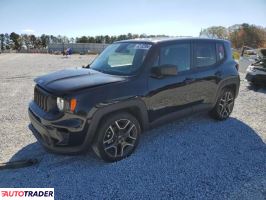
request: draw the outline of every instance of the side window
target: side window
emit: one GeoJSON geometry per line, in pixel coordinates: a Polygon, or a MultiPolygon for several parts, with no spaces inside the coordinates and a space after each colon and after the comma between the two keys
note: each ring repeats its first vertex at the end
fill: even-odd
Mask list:
{"type": "Polygon", "coordinates": [[[194,48],[193,52],[194,58],[194,63],[195,67],[201,67],[210,66],[216,63],[216,52],[215,43],[209,42],[197,42],[195,43],[194,44],[194,48]]]}
{"type": "Polygon", "coordinates": [[[161,47],[159,55],[158,60],[156,61],[158,65],[162,65],[169,64],[174,65],[176,66],[178,71],[185,71],[190,69],[190,44],[188,43],[181,43],[179,44],[170,45],[162,47],[161,47]]]}
{"type": "Polygon", "coordinates": [[[222,43],[217,43],[216,45],[217,57],[218,61],[222,61],[225,57],[225,51],[224,47],[222,43]]]}

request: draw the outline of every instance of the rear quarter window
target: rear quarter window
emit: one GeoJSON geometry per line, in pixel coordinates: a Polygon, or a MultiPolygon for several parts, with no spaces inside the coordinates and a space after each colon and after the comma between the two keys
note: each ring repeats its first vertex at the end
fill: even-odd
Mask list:
{"type": "Polygon", "coordinates": [[[197,67],[204,67],[213,65],[217,62],[216,57],[216,46],[214,42],[196,42],[194,43],[193,54],[194,66],[197,67]]]}
{"type": "Polygon", "coordinates": [[[218,43],[216,44],[217,58],[218,62],[224,60],[225,56],[225,52],[224,45],[222,43],[218,43]]]}

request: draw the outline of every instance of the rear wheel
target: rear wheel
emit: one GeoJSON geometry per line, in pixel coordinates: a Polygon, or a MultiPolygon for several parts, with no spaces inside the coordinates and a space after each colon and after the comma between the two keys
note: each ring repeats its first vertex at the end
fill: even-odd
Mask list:
{"type": "Polygon", "coordinates": [[[121,112],[122,113],[117,113],[112,116],[108,117],[101,123],[95,139],[93,145],[93,149],[97,156],[106,161],[110,162],[117,161],[129,156],[135,149],[138,144],[140,134],[141,130],[140,125],[137,119],[129,113],[121,112]]]}
{"type": "Polygon", "coordinates": [[[230,88],[227,88],[223,89],[220,96],[219,97],[215,106],[211,112],[212,113],[210,113],[213,118],[220,120],[224,120],[228,118],[233,110],[235,97],[233,92],[230,88]]]}

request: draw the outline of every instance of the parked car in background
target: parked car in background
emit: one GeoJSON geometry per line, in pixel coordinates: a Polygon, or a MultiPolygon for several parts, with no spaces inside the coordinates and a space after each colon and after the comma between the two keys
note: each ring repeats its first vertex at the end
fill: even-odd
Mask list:
{"type": "Polygon", "coordinates": [[[241,52],[239,61],[240,71],[243,73],[245,73],[249,65],[250,65],[258,60],[258,58],[257,49],[254,49],[250,47],[244,46],[243,45],[241,52]]]}
{"type": "Polygon", "coordinates": [[[257,61],[253,63],[248,66],[247,70],[246,79],[251,83],[255,85],[266,85],[266,49],[259,49],[258,52],[256,60],[257,61]]]}
{"type": "Polygon", "coordinates": [[[236,63],[232,57],[230,42],[222,40],[195,38],[170,38],[162,39],[155,38],[151,39],[140,39],[121,41],[108,46],[91,64],[84,68],[69,69],[42,76],[35,80],[34,98],[30,103],[28,111],[31,122],[31,129],[36,137],[45,148],[51,151],[61,153],[76,153],[86,151],[90,146],[98,156],[108,162],[117,161],[129,156],[137,146],[141,133],[149,128],[178,117],[203,111],[208,111],[212,117],[218,120],[226,120],[230,115],[234,106],[234,101],[238,94],[240,80],[236,63]]]}

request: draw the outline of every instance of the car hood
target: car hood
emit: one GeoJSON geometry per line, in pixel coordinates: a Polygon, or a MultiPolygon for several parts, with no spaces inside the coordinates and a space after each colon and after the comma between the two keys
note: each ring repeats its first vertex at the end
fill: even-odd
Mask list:
{"type": "Polygon", "coordinates": [[[83,68],[73,68],[71,69],[67,69],[59,71],[42,76],[39,77],[34,80],[38,85],[50,92],[58,94],[64,94],[78,90],[112,83],[117,82],[124,81],[127,79],[124,77],[106,74],[91,69],[83,68]]]}

